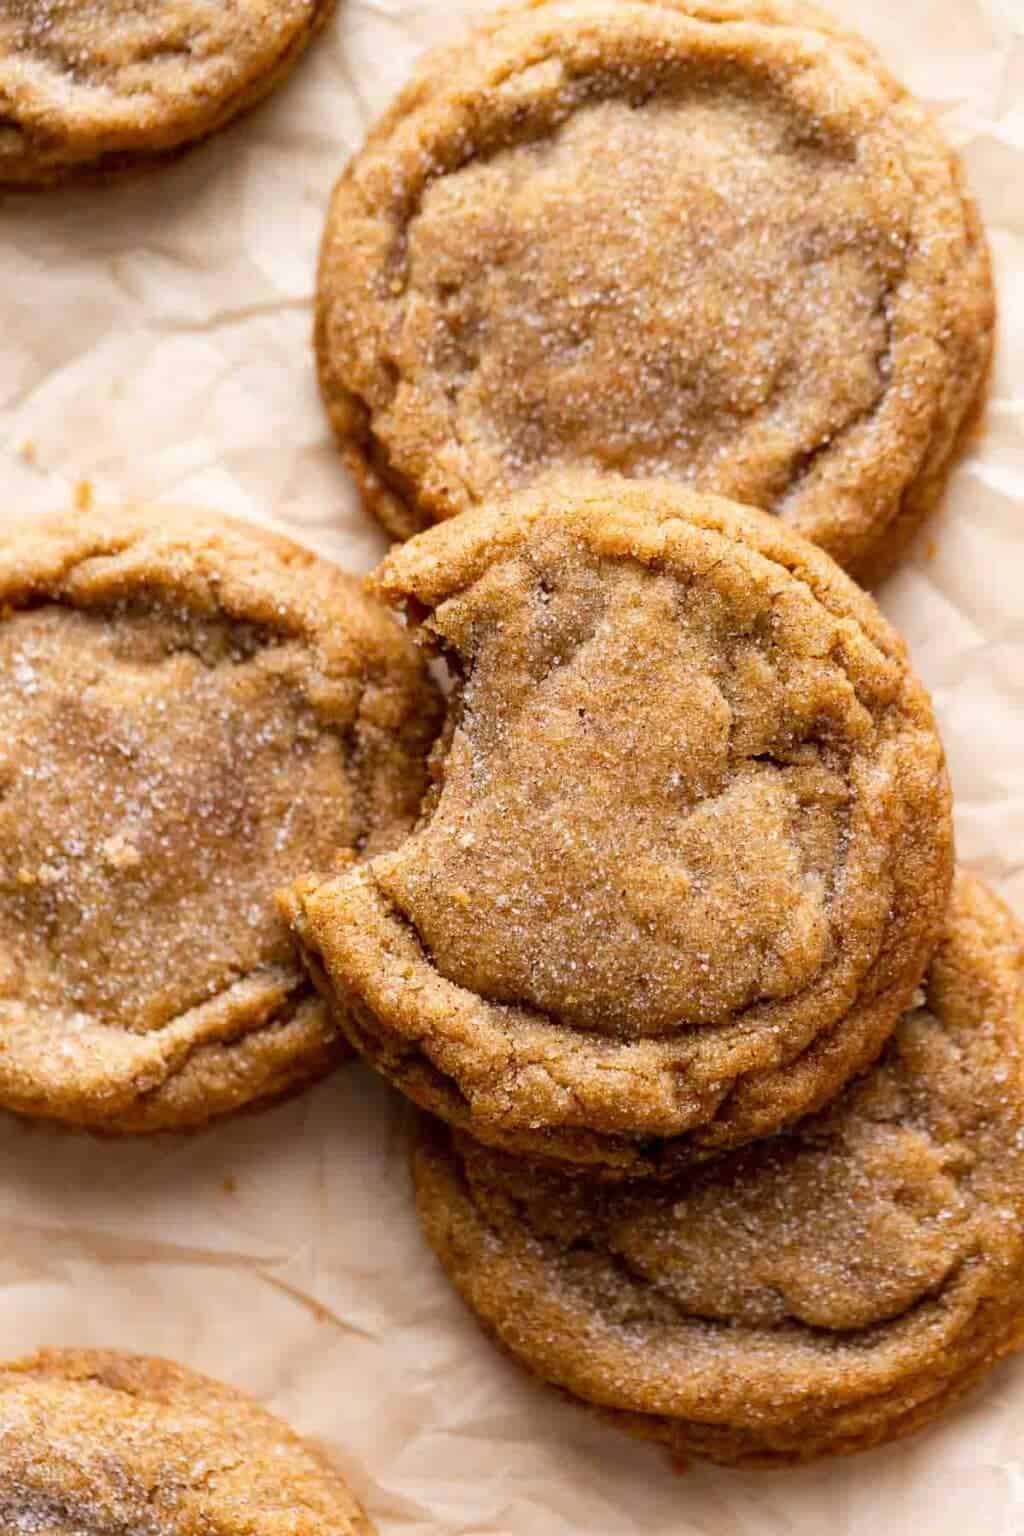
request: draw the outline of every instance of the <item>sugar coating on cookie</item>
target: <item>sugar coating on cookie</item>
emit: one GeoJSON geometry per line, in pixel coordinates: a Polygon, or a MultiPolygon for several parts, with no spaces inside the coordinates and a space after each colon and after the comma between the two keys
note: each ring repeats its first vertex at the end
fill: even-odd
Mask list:
{"type": "Polygon", "coordinates": [[[332,870],[338,855],[388,845],[406,830],[424,789],[426,755],[439,711],[421,661],[391,616],[364,595],[356,579],[262,529],[163,509],[27,522],[8,534],[0,555],[0,1106],[114,1131],[195,1125],[323,1074],[339,1054],[338,1035],[298,969],[273,901],[274,885],[310,867],[332,870]]]}
{"type": "Polygon", "coordinates": [[[623,1427],[673,1448],[723,1462],[778,1463],[864,1449],[919,1429],[944,1411],[998,1359],[1024,1341],[1024,934],[1001,903],[979,883],[959,875],[946,934],[930,970],[922,1000],[903,1020],[878,1064],[824,1111],[789,1133],[743,1149],[669,1183],[607,1187],[534,1169],[426,1121],[414,1159],[419,1212],[428,1238],[463,1297],[501,1344],[538,1375],[605,1411],[623,1427]]]}
{"type": "Polygon", "coordinates": [[[94,1532],[165,1536],[306,1536],[373,1536],[373,1528],[343,1480],[283,1424],[242,1393],[164,1360],[108,1352],[63,1350],[46,1352],[0,1368],[0,1524],[5,1532],[76,1536],[94,1532]]]}
{"type": "Polygon", "coordinates": [[[0,185],[34,185],[159,161],[219,129],[270,92],[286,74],[335,8],[333,0],[146,0],[5,0],[0,13],[0,185]]]}
{"type": "Polygon", "coordinates": [[[435,753],[435,785],[413,837],[349,875],[301,882],[289,898],[289,914],[311,967],[355,1044],[422,1105],[510,1149],[634,1174],[761,1135],[818,1106],[879,1051],[919,983],[941,928],[951,873],[950,789],[928,699],[878,609],[827,557],[766,514],[662,484],[604,479],[563,483],[446,523],[395,549],[375,577],[376,590],[409,613],[421,642],[442,652],[455,679],[447,729],[435,753]]]}
{"type": "Polygon", "coordinates": [[[890,77],[871,50],[812,7],[739,0],[552,0],[501,13],[460,44],[432,56],[344,174],[333,195],[320,262],[317,338],[322,394],[369,506],[398,538],[557,470],[583,469],[668,477],[775,511],[864,581],[890,566],[937,497],[989,366],[994,307],[986,244],[956,161],[922,108],[890,77]]]}

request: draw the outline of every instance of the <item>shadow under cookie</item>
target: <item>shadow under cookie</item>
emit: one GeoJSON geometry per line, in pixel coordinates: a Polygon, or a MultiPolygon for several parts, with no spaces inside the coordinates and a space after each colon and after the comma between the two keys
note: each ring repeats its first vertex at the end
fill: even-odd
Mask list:
{"type": "Polygon", "coordinates": [[[992,352],[994,303],[986,242],[955,158],[922,107],[890,76],[869,46],[811,5],[718,0],[554,0],[500,13],[457,44],[432,55],[341,177],[330,208],[321,255],[317,325],[320,380],[327,409],[368,506],[397,538],[560,471],[579,469],[672,478],[775,512],[864,581],[875,580],[894,562],[940,495],[957,447],[976,411],[992,352]]]}
{"type": "Polygon", "coordinates": [[[1024,992],[1021,975],[1024,934],[1001,903],[979,883],[961,873],[955,885],[946,937],[929,971],[923,1001],[906,1016],[879,1062],[824,1111],[790,1132],[733,1153],[668,1184],[604,1187],[535,1169],[425,1120],[413,1161],[418,1207],[427,1237],[457,1289],[487,1329],[522,1364],[633,1433],[723,1463],[771,1465],[866,1449],[909,1433],[939,1417],[1001,1357],[1024,1343],[1024,992]]]}
{"type": "Polygon", "coordinates": [[[183,1129],[290,1092],[327,1072],[347,1048],[297,966],[271,896],[276,883],[311,866],[328,871],[339,854],[388,846],[406,831],[424,790],[426,754],[438,720],[436,695],[414,650],[389,615],[363,595],[357,580],[263,529],[162,509],[74,515],[24,524],[7,536],[0,560],[0,1107],[108,1132],[183,1129]]]}
{"type": "Polygon", "coordinates": [[[48,1536],[77,1536],[82,1531],[137,1531],[148,1536],[179,1536],[210,1531],[245,1531],[248,1536],[280,1536],[296,1530],[296,1510],[300,1510],[303,1536],[373,1536],[373,1529],[344,1482],[289,1429],[244,1394],[164,1360],[109,1352],[53,1350],[0,1368],[0,1523],[6,1532],[46,1532],[48,1536]]]}
{"type": "Polygon", "coordinates": [[[440,525],[393,552],[373,580],[378,591],[409,614],[417,639],[445,657],[455,681],[446,730],[433,754],[434,785],[414,834],[398,848],[335,878],[302,880],[284,902],[311,973],[352,1041],[380,1071],[422,1106],[504,1149],[614,1175],[659,1173],[772,1131],[819,1106],[877,1055],[917,988],[942,927],[951,873],[950,792],[929,701],[879,610],[826,556],[767,515],[660,483],[570,480],[440,525]]]}
{"type": "Polygon", "coordinates": [[[143,6],[125,0],[8,0],[0,17],[0,189],[40,187],[69,180],[158,167],[213,134],[275,90],[333,14],[334,0],[163,0],[148,0],[143,6]]]}

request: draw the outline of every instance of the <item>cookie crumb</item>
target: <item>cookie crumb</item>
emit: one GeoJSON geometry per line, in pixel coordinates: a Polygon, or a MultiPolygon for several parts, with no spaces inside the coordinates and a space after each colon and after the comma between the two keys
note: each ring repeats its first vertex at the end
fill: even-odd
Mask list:
{"type": "Polygon", "coordinates": [[[102,857],[106,864],[117,870],[126,870],[138,867],[142,861],[142,857],[137,847],[126,839],[123,834],[115,834],[104,841],[101,846],[102,857]]]}

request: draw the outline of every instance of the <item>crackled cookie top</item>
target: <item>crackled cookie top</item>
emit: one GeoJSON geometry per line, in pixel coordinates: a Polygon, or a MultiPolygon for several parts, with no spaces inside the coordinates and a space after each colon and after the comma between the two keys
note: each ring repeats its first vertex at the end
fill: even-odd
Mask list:
{"type": "Polygon", "coordinates": [[[985,246],[952,156],[928,120],[865,47],[811,8],[688,0],[554,0],[502,15],[428,63],[337,185],[321,258],[318,335],[321,381],[328,409],[372,508],[398,537],[556,471],[580,468],[673,478],[775,511],[863,577],[889,564],[936,495],[991,353],[992,299],[985,246]]]}
{"type": "Polygon", "coordinates": [[[333,10],[334,0],[149,0],[5,0],[0,9],[0,184],[51,182],[83,170],[98,170],[160,156],[214,131],[271,90],[333,10]]]}
{"type": "Polygon", "coordinates": [[[300,1536],[373,1536],[372,1527],[343,1481],[284,1425],[243,1394],[162,1360],[94,1351],[52,1351],[0,1368],[0,1526],[6,1532],[59,1536],[300,1536]]]}
{"type": "Polygon", "coordinates": [[[299,975],[272,898],[275,885],[308,868],[331,869],[338,852],[381,845],[398,834],[419,800],[435,705],[419,661],[392,618],[363,596],[356,580],[261,530],[161,511],[26,524],[7,538],[0,560],[0,1100],[12,1108],[129,1128],[132,1120],[192,1118],[257,1097],[325,1065],[333,1049],[333,1031],[299,975]]]}
{"type": "Polygon", "coordinates": [[[1021,1047],[1024,1012],[1022,932],[991,892],[960,875],[947,929],[917,1005],[905,1016],[879,1063],[824,1111],[790,1132],[737,1151],[668,1184],[604,1187],[541,1171],[426,1123],[414,1161],[420,1213],[430,1240],[463,1296],[507,1347],[534,1371],[592,1403],[628,1415],[626,1427],[718,1460],[793,1459],[864,1448],[926,1423],[1022,1334],[1021,1288],[1024,1275],[1024,1096],[1021,1047]]]}
{"type": "Polygon", "coordinates": [[[351,1028],[371,1057],[380,1051],[399,1080],[429,1063],[440,1077],[424,1100],[487,1134],[593,1130],[635,1140],[701,1131],[715,1143],[770,1129],[819,1100],[879,1048],[920,978],[939,928],[949,877],[949,793],[928,702],[876,608],[826,559],[764,515],[667,487],[622,481],[565,484],[435,529],[392,555],[376,577],[377,589],[419,621],[421,639],[440,648],[457,680],[435,793],[413,838],[352,876],[299,891],[298,930],[343,995],[356,1001],[351,1028]]]}

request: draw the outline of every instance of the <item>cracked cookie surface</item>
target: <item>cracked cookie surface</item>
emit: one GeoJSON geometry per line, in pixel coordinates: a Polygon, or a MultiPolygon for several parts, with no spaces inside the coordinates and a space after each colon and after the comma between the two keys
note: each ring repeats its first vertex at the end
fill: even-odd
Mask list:
{"type": "Polygon", "coordinates": [[[501,15],[428,61],[337,184],[320,257],[317,342],[323,399],[369,507],[398,538],[557,471],[581,469],[674,479],[776,512],[864,581],[884,573],[939,496],[959,438],[978,401],[992,350],[994,304],[985,237],[953,156],[924,112],[887,73],[871,50],[812,7],[689,0],[549,0],[501,15]]]}
{"type": "Polygon", "coordinates": [[[771,1464],[869,1448],[928,1424],[1024,1337],[1024,1041],[1024,934],[1006,909],[980,882],[958,874],[944,940],[928,973],[920,1004],[907,1013],[878,1063],[825,1110],[789,1132],[727,1155],[670,1183],[603,1186],[532,1168],[425,1119],[413,1162],[419,1213],[430,1242],[463,1298],[505,1348],[536,1374],[606,1412],[623,1427],[673,1448],[721,1461],[771,1464]]]}
{"type": "Polygon", "coordinates": [[[455,679],[446,731],[434,753],[436,781],[416,832],[398,848],[334,879],[300,881],[285,903],[311,969],[353,1041],[382,1072],[425,1107],[507,1149],[635,1176],[762,1135],[817,1107],[878,1053],[918,985],[941,929],[951,874],[950,804],[943,756],[927,698],[877,608],[829,559],[765,514],[662,484],[607,479],[565,482],[439,526],[393,552],[373,579],[376,589],[413,619],[419,640],[442,653],[455,679]]]}
{"type": "Polygon", "coordinates": [[[58,1536],[300,1536],[373,1536],[373,1528],[344,1482],[287,1427],[242,1393],[164,1360],[108,1352],[50,1351],[0,1368],[0,1524],[5,1531],[58,1536]]]}
{"type": "Polygon", "coordinates": [[[6,0],[0,11],[0,187],[42,185],[80,175],[155,164],[218,130],[275,89],[332,13],[334,0],[144,0],[6,0]]]}
{"type": "Polygon", "coordinates": [[[310,867],[332,869],[337,853],[386,846],[409,826],[425,786],[425,761],[439,709],[419,657],[390,615],[362,593],[357,579],[259,528],[161,508],[41,520],[13,530],[0,553],[0,1106],[110,1131],[192,1126],[321,1076],[345,1048],[299,970],[273,901],[274,885],[310,867]]]}

